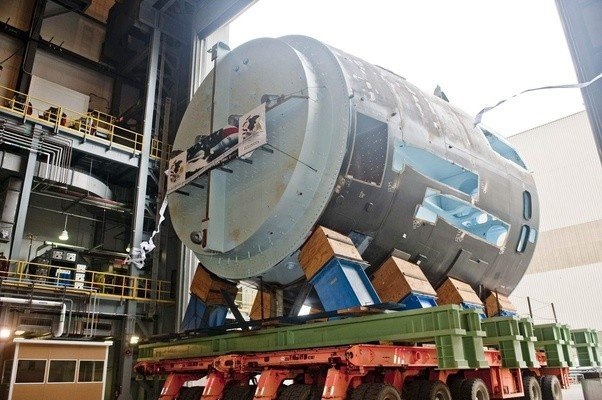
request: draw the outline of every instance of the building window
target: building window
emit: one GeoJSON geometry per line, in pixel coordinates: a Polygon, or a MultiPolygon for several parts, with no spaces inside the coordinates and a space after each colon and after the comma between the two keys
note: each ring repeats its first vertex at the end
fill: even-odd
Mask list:
{"type": "Polygon", "coordinates": [[[103,379],[104,361],[80,361],[78,377],[78,382],[102,382],[103,379]]]}
{"type": "Polygon", "coordinates": [[[516,251],[520,253],[524,252],[527,246],[528,240],[530,236],[530,230],[529,226],[525,225],[523,225],[521,229],[516,251]]]}
{"type": "Polygon", "coordinates": [[[46,360],[19,360],[18,363],[15,383],[43,383],[45,374],[46,364],[46,360]]]}
{"type": "Polygon", "coordinates": [[[531,219],[532,215],[532,201],[530,193],[531,192],[525,191],[523,193],[523,211],[524,219],[529,220],[531,219]]]}
{"type": "Polygon", "coordinates": [[[75,382],[76,360],[51,360],[50,363],[48,377],[48,383],[69,382],[75,382]]]}
{"type": "Polygon", "coordinates": [[[352,154],[347,173],[351,177],[357,180],[378,186],[381,184],[384,173],[387,153],[388,137],[388,128],[386,123],[377,120],[360,113],[356,113],[354,145],[352,154]]]}

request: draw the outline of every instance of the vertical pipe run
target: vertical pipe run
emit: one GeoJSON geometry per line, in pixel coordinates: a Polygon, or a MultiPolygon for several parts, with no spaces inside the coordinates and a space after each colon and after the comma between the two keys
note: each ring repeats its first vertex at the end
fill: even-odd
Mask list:
{"type": "Polygon", "coordinates": [[[533,319],[533,315],[531,302],[530,297],[527,297],[528,306],[529,310],[529,314],[531,318],[532,319],[533,319]]]}

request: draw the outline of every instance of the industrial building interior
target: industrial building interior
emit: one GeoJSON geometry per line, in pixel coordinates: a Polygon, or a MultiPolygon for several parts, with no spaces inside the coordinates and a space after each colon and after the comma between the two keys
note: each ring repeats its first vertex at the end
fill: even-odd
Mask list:
{"type": "MultiPolygon", "coordinates": [[[[182,244],[168,218],[152,241],[156,248],[137,264],[130,261],[143,241],[147,241],[163,216],[170,155],[178,127],[191,98],[213,66],[211,49],[219,42],[228,42],[228,24],[257,1],[243,0],[1,0],[0,5],[0,101],[0,335],[3,365],[0,398],[9,398],[15,340],[43,339],[60,347],[64,340],[62,351],[77,354],[79,376],[86,382],[103,382],[98,388],[80,392],[81,398],[128,399],[153,399],[158,397],[162,383],[135,379],[134,368],[139,340],[180,330],[189,300],[189,289],[197,263],[194,253],[182,244]],[[83,342],[97,344],[95,356],[89,355],[83,342]]],[[[600,82],[586,95],[586,114],[578,116],[590,165],[600,159],[594,148],[601,135],[601,87],[600,82]]],[[[600,265],[600,208],[582,222],[593,235],[572,249],[575,253],[593,251],[586,260],[576,261],[570,266],[600,265]]],[[[582,81],[591,80],[600,69],[600,41],[592,56],[582,50],[576,41],[573,55],[582,81]]],[[[255,291],[240,286],[235,302],[246,314],[250,313],[255,291]]],[[[548,271],[544,254],[536,252],[537,268],[529,271],[526,279],[535,285],[537,274],[548,271]]],[[[524,133],[508,140],[523,154],[529,153],[533,142],[524,133]]],[[[597,180],[587,194],[592,202],[600,201],[601,188],[597,180]]],[[[574,7],[569,4],[564,27],[570,38],[574,7]]],[[[540,238],[548,247],[557,231],[548,234],[542,229],[540,238]]],[[[568,228],[564,222],[550,227],[550,231],[568,228]]],[[[522,312],[522,300],[514,299],[522,312]]],[[[32,376],[38,366],[31,363],[32,376]]],[[[517,291],[526,294],[521,285],[517,291]]]]}

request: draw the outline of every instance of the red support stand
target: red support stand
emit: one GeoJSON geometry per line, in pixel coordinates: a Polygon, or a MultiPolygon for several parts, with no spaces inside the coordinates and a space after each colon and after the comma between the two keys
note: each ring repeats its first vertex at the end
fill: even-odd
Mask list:
{"type": "Polygon", "coordinates": [[[203,377],[195,374],[169,374],[166,380],[159,396],[159,400],[175,400],[182,386],[185,382],[199,379],[203,377]]]}

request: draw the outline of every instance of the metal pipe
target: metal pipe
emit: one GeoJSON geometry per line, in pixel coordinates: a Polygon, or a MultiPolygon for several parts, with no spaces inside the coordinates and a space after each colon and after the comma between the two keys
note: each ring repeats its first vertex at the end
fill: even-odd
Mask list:
{"type": "MultiPolygon", "coordinates": [[[[56,144],[54,138],[48,138],[43,130],[38,130],[34,128],[31,138],[20,133],[14,132],[5,124],[0,136],[1,137],[7,136],[12,140],[6,143],[31,151],[39,152],[44,154],[48,154],[48,163],[54,167],[52,170],[52,179],[62,183],[66,183],[68,172],[61,168],[69,170],[71,155],[72,142],[64,139],[65,144],[56,144]],[[40,135],[40,141],[34,145],[34,134],[40,135]],[[65,152],[69,152],[69,157],[63,157],[63,145],[65,149],[65,152]],[[60,172],[61,178],[57,177],[60,172]],[[25,146],[21,147],[16,144],[25,146]]],[[[48,179],[48,170],[45,178],[48,179]]]]}
{"type": "MultiPolygon", "coordinates": [[[[106,199],[98,198],[93,199],[95,200],[89,199],[86,201],[81,201],[82,204],[88,204],[93,205],[99,207],[121,212],[131,212],[131,210],[123,208],[120,203],[106,199]]],[[[63,200],[66,199],[72,199],[76,196],[61,196],[53,194],[36,191],[37,192],[31,192],[37,195],[63,200]]]]}
{"type": "MultiPolygon", "coordinates": [[[[67,319],[67,333],[71,332],[71,325],[74,303],[72,299],[68,298],[62,298],[61,301],[70,303],[69,313],[67,319]]],[[[22,298],[29,300],[32,296],[23,294],[16,293],[5,293],[11,297],[22,298]]],[[[36,295],[37,299],[45,300],[56,301],[55,297],[44,296],[36,295]]]]}
{"type": "Polygon", "coordinates": [[[61,311],[59,319],[59,324],[56,330],[53,334],[54,337],[59,337],[63,335],[64,331],[65,324],[66,304],[63,302],[42,300],[36,299],[26,299],[11,297],[0,297],[0,303],[19,304],[32,305],[48,307],[61,307],[61,311]]]}
{"type": "Polygon", "coordinates": [[[57,213],[63,215],[73,216],[73,217],[92,221],[96,222],[100,222],[100,220],[94,218],[66,212],[38,206],[33,205],[29,207],[50,212],[57,213]]]}
{"type": "Polygon", "coordinates": [[[51,180],[57,181],[62,183],[66,183],[63,175],[63,163],[64,165],[63,156],[63,148],[55,144],[51,144],[47,141],[44,140],[44,136],[41,135],[41,147],[44,149],[55,152],[56,156],[55,158],[56,162],[55,167],[53,171],[53,179],[51,180]]]}
{"type": "Polygon", "coordinates": [[[48,163],[52,165],[56,165],[55,162],[56,158],[54,155],[54,153],[47,149],[43,148],[39,140],[36,142],[34,138],[36,134],[40,135],[39,131],[34,128],[31,138],[27,136],[25,136],[18,132],[14,132],[10,129],[5,128],[2,133],[2,137],[7,136],[12,140],[8,142],[9,145],[13,145],[19,148],[18,144],[22,145],[25,150],[33,151],[39,153],[47,154],[48,163]]]}
{"type": "Polygon", "coordinates": [[[70,245],[66,244],[53,242],[49,241],[45,241],[44,244],[46,246],[54,246],[58,247],[67,248],[75,250],[85,251],[87,249],[84,247],[74,245],[70,245]]]}
{"type": "MultiPolygon", "coordinates": [[[[64,165],[67,170],[69,170],[71,165],[72,156],[73,140],[71,139],[62,137],[57,135],[58,136],[45,136],[43,141],[59,142],[59,146],[60,145],[64,146],[65,150],[64,165]]],[[[67,177],[67,171],[65,171],[65,180],[67,177]]]]}
{"type": "MultiPolygon", "coordinates": [[[[0,131],[0,141],[8,144],[9,145],[39,154],[45,155],[47,159],[47,165],[54,165],[54,159],[53,154],[40,147],[36,148],[33,142],[33,137],[28,142],[27,137],[20,134],[11,132],[12,131],[4,129],[0,131]],[[9,141],[5,140],[5,136],[9,136],[9,141]]],[[[49,179],[48,176],[49,172],[47,166],[45,175],[45,179],[49,179]]]]}

